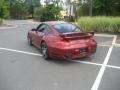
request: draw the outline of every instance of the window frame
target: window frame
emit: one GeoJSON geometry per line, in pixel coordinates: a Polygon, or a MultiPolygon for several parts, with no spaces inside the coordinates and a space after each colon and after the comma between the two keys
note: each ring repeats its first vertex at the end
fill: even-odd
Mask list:
{"type": "Polygon", "coordinates": [[[51,33],[52,31],[51,28],[49,27],[49,25],[45,24],[42,23],[42,24],[41,24],[37,27],[37,30],[38,32],[42,32],[42,33],[51,33]],[[43,26],[44,30],[42,31],[40,29],[43,26]],[[43,25],[44,25],[44,26],[43,25]]]}
{"type": "MultiPolygon", "coordinates": [[[[79,29],[80,31],[79,32],[83,32],[83,30],[78,26],[74,24],[71,24],[71,23],[65,23],[65,24],[73,25],[75,27],[75,29],[79,29]]],[[[70,32],[60,32],[58,28],[56,28],[56,25],[59,25],[59,24],[55,24],[55,25],[53,25],[57,32],[59,32],[59,33],[69,33],[72,32],[71,30],[70,32]]],[[[61,24],[60,24],[61,25],[61,24]]],[[[77,31],[76,32],[77,32],[77,31]]]]}

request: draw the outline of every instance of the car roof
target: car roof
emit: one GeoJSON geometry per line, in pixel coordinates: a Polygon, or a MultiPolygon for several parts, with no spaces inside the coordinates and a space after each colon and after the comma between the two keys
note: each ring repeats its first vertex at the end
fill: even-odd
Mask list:
{"type": "Polygon", "coordinates": [[[42,22],[44,23],[51,26],[58,24],[63,24],[68,22],[60,21],[45,21],[47,22],[42,22]]]}

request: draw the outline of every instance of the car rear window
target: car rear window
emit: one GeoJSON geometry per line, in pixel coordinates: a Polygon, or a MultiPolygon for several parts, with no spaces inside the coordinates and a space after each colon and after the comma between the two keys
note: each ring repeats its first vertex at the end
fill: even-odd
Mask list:
{"type": "Polygon", "coordinates": [[[80,30],[81,29],[76,26],[71,24],[65,23],[61,24],[55,24],[54,27],[59,33],[63,33],[76,32],[83,32],[80,30]]]}

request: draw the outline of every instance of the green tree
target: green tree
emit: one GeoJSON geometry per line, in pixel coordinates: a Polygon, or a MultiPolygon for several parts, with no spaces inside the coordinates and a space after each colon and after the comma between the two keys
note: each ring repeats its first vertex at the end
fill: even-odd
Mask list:
{"type": "Polygon", "coordinates": [[[120,15],[120,0],[93,0],[93,14],[96,15],[102,15],[111,16],[115,16],[120,15]]]}
{"type": "Polygon", "coordinates": [[[10,14],[11,18],[16,19],[26,19],[28,15],[28,8],[24,1],[22,0],[17,1],[19,0],[12,0],[12,2],[10,4],[10,14]]]}
{"type": "Polygon", "coordinates": [[[41,22],[42,15],[45,11],[45,7],[41,7],[43,6],[39,7],[36,7],[34,11],[34,17],[32,17],[36,20],[40,20],[41,22]]]}
{"type": "MultiPolygon", "coordinates": [[[[41,4],[40,1],[42,0],[25,0],[25,2],[28,7],[28,11],[31,16],[32,14],[32,19],[34,16],[35,10],[36,8],[40,8],[41,4]]],[[[39,11],[39,10],[38,9],[38,11],[39,11]]]]}
{"type": "Polygon", "coordinates": [[[71,0],[66,0],[66,6],[70,5],[71,3],[73,5],[74,9],[75,17],[83,16],[87,16],[91,15],[95,16],[99,15],[100,17],[100,15],[109,16],[120,16],[120,0],[73,0],[75,1],[71,0]]]}
{"type": "Polygon", "coordinates": [[[57,6],[54,4],[48,4],[48,5],[44,7],[40,7],[35,9],[35,13],[34,18],[41,21],[50,21],[53,20],[51,21],[56,20],[59,18],[61,8],[57,6]]]}
{"type": "Polygon", "coordinates": [[[53,4],[58,7],[63,7],[64,3],[63,0],[51,0],[52,4],[53,4]]]}
{"type": "Polygon", "coordinates": [[[57,18],[58,20],[58,16],[59,18],[61,8],[57,6],[54,5],[56,4],[50,4],[46,7],[46,11],[49,11],[49,13],[53,14],[56,20],[57,18]]]}
{"type": "Polygon", "coordinates": [[[5,0],[0,0],[0,18],[7,18],[9,15],[8,6],[8,2],[5,0]]]}

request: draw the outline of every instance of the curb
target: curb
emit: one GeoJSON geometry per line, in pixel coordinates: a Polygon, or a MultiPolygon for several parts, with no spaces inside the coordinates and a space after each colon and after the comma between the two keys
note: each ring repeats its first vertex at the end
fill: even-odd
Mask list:
{"type": "MultiPolygon", "coordinates": [[[[2,29],[5,29],[16,28],[18,27],[18,25],[14,25],[14,26],[9,24],[10,27],[5,27],[7,26],[0,27],[0,31],[2,29]]],[[[8,24],[7,23],[7,25],[8,25],[8,24]]]]}
{"type": "Polygon", "coordinates": [[[39,24],[41,22],[37,22],[33,20],[28,20],[28,22],[35,24],[39,24]]]}

